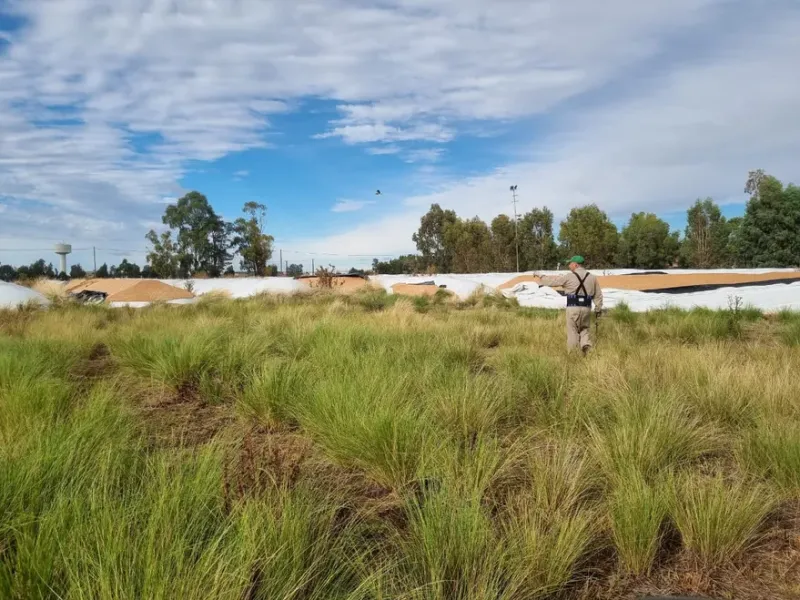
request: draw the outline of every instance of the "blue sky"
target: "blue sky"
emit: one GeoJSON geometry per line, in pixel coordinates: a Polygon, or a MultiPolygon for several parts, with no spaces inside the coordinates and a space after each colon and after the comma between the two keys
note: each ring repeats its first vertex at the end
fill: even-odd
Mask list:
{"type": "Polygon", "coordinates": [[[633,212],[652,211],[682,230],[686,208],[698,197],[714,196],[728,216],[741,214],[745,198],[742,190],[748,169],[763,168],[785,181],[799,181],[800,121],[796,117],[800,88],[795,66],[800,55],[800,6],[792,0],[773,0],[767,9],[751,0],[654,0],[650,2],[570,0],[391,0],[387,2],[340,0],[0,0],[0,262],[31,262],[62,238],[77,248],[72,260],[91,265],[91,247],[97,246],[99,262],[144,261],[146,230],[159,227],[165,203],[194,188],[206,194],[220,213],[234,219],[245,201],[256,200],[268,205],[268,227],[288,261],[310,263],[311,257],[343,267],[370,264],[371,258],[414,251],[410,237],[431,202],[488,220],[511,209],[509,184],[519,185],[520,211],[547,204],[560,220],[572,207],[595,201],[620,225],[633,212]]]}

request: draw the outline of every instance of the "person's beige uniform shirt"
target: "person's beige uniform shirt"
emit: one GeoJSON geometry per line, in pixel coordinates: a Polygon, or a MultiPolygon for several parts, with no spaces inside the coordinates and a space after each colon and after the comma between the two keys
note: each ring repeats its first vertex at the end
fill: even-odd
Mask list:
{"type": "Polygon", "coordinates": [[[542,276],[540,285],[551,287],[562,287],[566,294],[576,294],[579,288],[579,282],[576,274],[582,279],[586,278],[584,285],[587,294],[593,297],[594,311],[600,311],[603,307],[603,298],[602,291],[596,276],[588,272],[584,268],[580,267],[574,272],[569,272],[562,275],[542,276]]]}
{"type": "MultiPolygon", "coordinates": [[[[602,290],[596,277],[580,266],[575,272],[570,272],[563,275],[547,276],[541,277],[541,285],[551,287],[561,287],[566,294],[576,294],[581,287],[577,275],[584,281],[583,285],[587,294],[593,297],[593,309],[598,312],[603,309],[603,299],[602,290]]],[[[568,350],[581,350],[588,351],[592,346],[590,331],[592,309],[588,307],[567,307],[566,312],[567,344],[568,350]]]]}

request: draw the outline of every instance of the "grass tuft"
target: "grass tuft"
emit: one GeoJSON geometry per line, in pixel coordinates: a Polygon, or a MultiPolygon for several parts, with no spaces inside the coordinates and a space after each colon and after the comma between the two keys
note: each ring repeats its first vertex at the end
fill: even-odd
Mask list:
{"type": "Polygon", "coordinates": [[[721,442],[715,431],[691,415],[685,406],[673,396],[662,394],[648,397],[633,395],[620,397],[617,403],[611,406],[611,418],[607,425],[591,423],[589,429],[595,454],[604,471],[610,476],[620,476],[634,470],[650,481],[666,468],[689,466],[694,461],[718,448],[721,442]]]}
{"type": "Polygon", "coordinates": [[[608,508],[613,542],[623,570],[630,575],[638,576],[649,575],[661,543],[664,525],[668,512],[668,501],[663,489],[649,483],[637,471],[633,470],[626,474],[618,475],[615,480],[614,488],[608,499],[608,508]]]}
{"type": "Polygon", "coordinates": [[[739,449],[740,462],[752,473],[762,478],[774,481],[788,494],[800,499],[800,422],[772,422],[763,420],[760,424],[743,435],[739,449]]]}
{"type": "Polygon", "coordinates": [[[508,568],[509,586],[506,592],[508,598],[523,598],[536,599],[548,597],[568,585],[576,575],[580,562],[590,551],[597,532],[597,515],[590,511],[582,511],[555,516],[542,512],[535,502],[520,497],[512,505],[510,518],[506,526],[505,533],[508,545],[508,568]]]}
{"type": "Polygon", "coordinates": [[[709,476],[698,474],[689,474],[678,477],[673,481],[670,513],[681,536],[685,548],[706,568],[718,567],[735,560],[758,542],[758,534],[766,518],[776,507],[778,499],[771,489],[757,482],[741,478],[726,478],[720,474],[709,476]]]}

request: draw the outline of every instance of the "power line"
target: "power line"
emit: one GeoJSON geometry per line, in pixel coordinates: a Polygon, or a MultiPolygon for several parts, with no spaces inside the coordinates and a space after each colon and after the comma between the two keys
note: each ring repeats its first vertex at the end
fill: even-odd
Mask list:
{"type": "Polygon", "coordinates": [[[285,253],[300,254],[310,256],[320,256],[343,257],[366,258],[386,258],[397,257],[398,253],[390,254],[355,254],[337,253],[311,252],[288,250],[284,249],[283,252],[285,253]]]}
{"type": "MultiPolygon", "coordinates": [[[[385,254],[381,253],[355,254],[328,252],[315,252],[287,249],[278,249],[287,254],[310,256],[323,256],[336,257],[359,258],[389,258],[398,257],[398,253],[385,254]]],[[[73,247],[73,253],[77,252],[100,251],[119,253],[136,254],[144,254],[148,253],[148,249],[126,249],[96,246],[91,247],[73,247]]],[[[36,252],[53,253],[53,247],[47,248],[0,248],[0,252],[36,252]]]]}
{"type": "MultiPolygon", "coordinates": [[[[53,246],[45,249],[25,248],[0,248],[0,252],[43,252],[54,253],[53,246]]],[[[93,249],[90,247],[88,248],[73,248],[72,250],[73,252],[80,251],[87,251],[93,249]]]]}

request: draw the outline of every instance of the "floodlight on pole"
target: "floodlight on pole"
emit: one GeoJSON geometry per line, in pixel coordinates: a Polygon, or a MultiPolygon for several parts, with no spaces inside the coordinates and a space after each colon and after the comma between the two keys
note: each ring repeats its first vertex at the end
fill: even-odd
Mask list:
{"type": "Polygon", "coordinates": [[[518,187],[517,185],[510,186],[510,190],[512,193],[512,202],[514,210],[515,236],[516,258],[516,270],[518,274],[520,272],[519,251],[518,226],[517,203],[517,196],[516,194],[518,187]]]}

